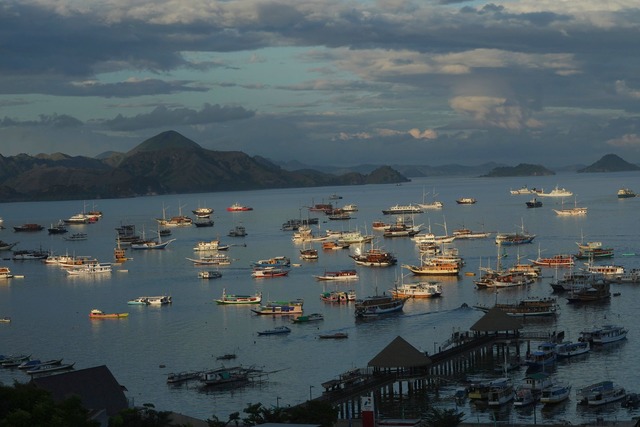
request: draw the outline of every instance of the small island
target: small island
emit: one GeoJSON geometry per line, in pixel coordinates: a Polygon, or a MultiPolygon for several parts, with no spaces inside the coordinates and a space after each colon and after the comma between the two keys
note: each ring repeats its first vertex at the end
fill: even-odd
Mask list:
{"type": "Polygon", "coordinates": [[[554,175],[556,173],[540,165],[535,165],[522,163],[514,167],[497,167],[493,169],[486,174],[480,177],[503,177],[526,176],[545,176],[554,175]]]}

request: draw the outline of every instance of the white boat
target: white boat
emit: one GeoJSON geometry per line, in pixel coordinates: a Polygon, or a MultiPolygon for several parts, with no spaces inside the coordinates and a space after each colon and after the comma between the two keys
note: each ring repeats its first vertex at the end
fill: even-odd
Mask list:
{"type": "Polygon", "coordinates": [[[463,198],[456,199],[456,203],[465,205],[464,204],[468,205],[470,204],[474,204],[478,201],[474,198],[466,197],[461,197],[463,198]]]}
{"type": "Polygon", "coordinates": [[[137,297],[127,302],[128,305],[149,305],[149,301],[148,301],[147,297],[137,297]]]}
{"type": "Polygon", "coordinates": [[[199,218],[209,218],[211,214],[212,214],[214,210],[213,208],[203,207],[199,207],[191,211],[195,216],[199,218]]]}
{"type": "Polygon", "coordinates": [[[626,396],[626,392],[624,388],[610,381],[604,381],[584,387],[577,392],[580,399],[579,404],[591,406],[599,406],[616,401],[621,400],[626,396]]]}
{"type": "Polygon", "coordinates": [[[628,188],[622,188],[618,190],[617,195],[618,198],[632,198],[637,196],[636,193],[628,188]]]}
{"type": "Polygon", "coordinates": [[[245,237],[247,234],[246,229],[243,225],[238,225],[229,231],[228,236],[233,237],[245,237]]]}
{"type": "Polygon", "coordinates": [[[364,235],[359,231],[351,231],[345,232],[340,234],[337,240],[338,244],[348,244],[369,243],[374,239],[374,235],[364,235]]]}
{"type": "Polygon", "coordinates": [[[571,385],[565,384],[555,384],[542,390],[540,398],[540,402],[546,405],[559,403],[569,398],[571,390],[571,385]]]}
{"type": "Polygon", "coordinates": [[[388,290],[395,297],[404,297],[420,299],[423,298],[434,298],[442,296],[442,286],[437,282],[420,282],[416,283],[404,283],[397,287],[388,290]]]}
{"type": "Polygon", "coordinates": [[[216,254],[207,255],[197,259],[187,257],[188,260],[194,263],[194,265],[227,265],[231,264],[231,260],[226,254],[218,253],[214,253],[216,254]]]}
{"type": "Polygon", "coordinates": [[[358,206],[355,204],[348,204],[339,209],[345,212],[357,212],[358,210],[358,206]]]}
{"type": "Polygon", "coordinates": [[[469,229],[463,228],[452,231],[454,232],[451,234],[457,239],[465,239],[486,238],[492,234],[489,232],[475,232],[469,229]]]}
{"type": "Polygon", "coordinates": [[[63,239],[67,241],[80,241],[87,240],[88,236],[87,233],[79,232],[72,234],[68,236],[64,236],[63,239]]]}
{"type": "Polygon", "coordinates": [[[172,297],[168,295],[162,295],[158,296],[146,296],[141,298],[146,298],[150,306],[151,305],[164,305],[171,304],[172,302],[172,297]]]}
{"type": "Polygon", "coordinates": [[[583,354],[590,352],[590,347],[589,342],[584,341],[580,341],[576,342],[567,341],[561,343],[557,345],[555,350],[558,358],[566,358],[583,354]]]}
{"type": "Polygon", "coordinates": [[[216,239],[209,241],[199,241],[193,249],[195,251],[216,251],[218,250],[220,245],[220,241],[216,239]]]}
{"type": "Polygon", "coordinates": [[[42,260],[47,258],[50,254],[49,252],[41,250],[19,250],[13,252],[12,259],[21,261],[28,260],[42,260]]]}
{"type": "Polygon", "coordinates": [[[0,279],[6,279],[13,278],[13,275],[8,267],[0,267],[0,279]]]}
{"type": "Polygon", "coordinates": [[[44,364],[38,365],[31,369],[26,370],[26,373],[33,376],[36,375],[44,374],[56,371],[69,370],[73,369],[75,363],[71,363],[65,364],[59,363],[57,364],[44,364]]]}
{"type": "Polygon", "coordinates": [[[487,402],[489,406],[500,406],[505,404],[513,400],[514,396],[514,391],[512,381],[508,378],[502,378],[491,381],[489,385],[488,400],[487,402]]]}
{"type": "Polygon", "coordinates": [[[516,195],[531,194],[535,192],[531,189],[529,189],[526,185],[516,190],[511,189],[510,192],[511,195],[516,195]]]}
{"type": "Polygon", "coordinates": [[[625,273],[625,269],[623,266],[613,265],[597,265],[590,262],[585,263],[587,272],[592,273],[599,274],[606,277],[614,277],[623,276],[625,273]]]}
{"type": "Polygon", "coordinates": [[[255,304],[259,304],[262,299],[262,294],[258,293],[254,295],[243,295],[227,294],[225,289],[223,287],[223,292],[221,298],[215,300],[217,304],[226,305],[236,305],[255,304]]]}
{"type": "Polygon", "coordinates": [[[580,341],[598,345],[605,344],[622,340],[626,338],[628,330],[621,326],[617,325],[612,325],[603,325],[602,327],[580,332],[580,341]]]}
{"type": "Polygon", "coordinates": [[[586,215],[587,213],[588,208],[586,207],[579,207],[577,204],[577,200],[575,200],[573,208],[564,208],[564,201],[561,209],[553,209],[556,214],[560,216],[579,216],[586,215]]]}
{"type": "Polygon", "coordinates": [[[65,222],[63,223],[72,224],[86,224],[90,222],[90,217],[87,215],[83,213],[78,213],[68,218],[63,220],[65,222]]]}
{"type": "Polygon", "coordinates": [[[545,191],[538,192],[538,196],[543,197],[569,197],[574,196],[572,192],[563,188],[559,188],[557,185],[553,190],[548,193],[543,192],[545,191]]]}
{"type": "Polygon", "coordinates": [[[288,276],[289,270],[285,268],[274,266],[266,266],[262,267],[255,267],[250,275],[255,278],[268,278],[288,276]]]}
{"type": "Polygon", "coordinates": [[[72,276],[81,275],[91,275],[111,273],[112,271],[112,263],[89,263],[77,266],[66,269],[67,273],[72,276]]]}
{"type": "Polygon", "coordinates": [[[149,250],[164,249],[171,243],[177,239],[170,239],[163,242],[160,237],[158,240],[144,240],[137,242],[132,242],[130,246],[132,250],[149,250]]]}
{"type": "Polygon", "coordinates": [[[317,280],[326,281],[341,281],[358,280],[359,278],[357,271],[352,269],[346,269],[348,270],[329,271],[325,271],[322,275],[318,275],[314,276],[317,280]]]}
{"type": "Polygon", "coordinates": [[[396,205],[392,206],[387,209],[382,210],[382,213],[386,215],[393,215],[412,214],[416,214],[423,213],[423,210],[417,205],[410,204],[408,205],[396,205]]]}
{"type": "Polygon", "coordinates": [[[218,271],[212,271],[204,270],[206,271],[201,271],[198,273],[198,277],[202,279],[214,279],[221,278],[223,274],[218,271]]]}

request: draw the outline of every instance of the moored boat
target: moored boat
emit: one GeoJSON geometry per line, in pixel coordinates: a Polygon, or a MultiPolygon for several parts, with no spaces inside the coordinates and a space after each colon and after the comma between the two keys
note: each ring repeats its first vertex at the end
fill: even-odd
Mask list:
{"type": "Polygon", "coordinates": [[[399,298],[405,297],[418,299],[427,298],[436,298],[442,296],[442,288],[440,283],[431,281],[433,282],[404,283],[396,287],[388,290],[394,297],[399,298]]]}
{"type": "Polygon", "coordinates": [[[196,217],[201,218],[209,218],[212,213],[214,212],[214,208],[203,207],[199,207],[191,211],[196,217]]]}
{"type": "Polygon", "coordinates": [[[243,295],[227,294],[224,288],[220,299],[215,300],[217,304],[241,305],[244,304],[259,304],[262,299],[262,294],[258,293],[254,295],[243,295]]]}
{"type": "Polygon", "coordinates": [[[626,328],[618,325],[603,325],[602,327],[580,332],[580,341],[597,345],[606,344],[622,340],[626,338],[628,331],[626,328]]]}
{"type": "Polygon", "coordinates": [[[320,321],[324,320],[324,315],[320,313],[312,313],[308,315],[302,315],[292,319],[292,323],[306,323],[320,321]]]}
{"type": "Polygon", "coordinates": [[[301,315],[303,312],[303,306],[304,302],[301,298],[297,300],[287,301],[268,301],[265,305],[261,305],[257,308],[252,308],[251,311],[259,315],[301,315]]]}
{"type": "Polygon", "coordinates": [[[106,313],[101,310],[97,309],[92,309],[89,314],[90,319],[104,319],[119,318],[123,318],[128,317],[129,313],[125,312],[121,313],[106,313]]]}
{"type": "Polygon", "coordinates": [[[588,342],[584,341],[580,341],[576,342],[567,341],[561,343],[557,345],[555,350],[558,358],[566,358],[583,354],[590,352],[590,346],[588,342]]]}
{"type": "Polygon", "coordinates": [[[348,334],[343,332],[335,332],[337,333],[327,334],[322,334],[318,335],[318,338],[323,339],[344,339],[348,338],[348,334]]]}
{"type": "Polygon", "coordinates": [[[26,373],[33,376],[36,375],[44,374],[52,372],[66,370],[70,370],[74,368],[75,363],[58,363],[54,364],[41,364],[34,367],[30,369],[26,370],[26,373]]]}
{"type": "Polygon", "coordinates": [[[549,257],[543,257],[539,256],[536,260],[529,260],[534,264],[539,266],[548,267],[570,267],[574,265],[574,259],[572,255],[568,254],[559,254],[549,257]]]}
{"type": "Polygon", "coordinates": [[[112,272],[112,263],[89,263],[87,264],[79,265],[66,269],[67,274],[73,276],[86,275],[107,274],[112,272]]]}
{"type": "Polygon", "coordinates": [[[559,188],[557,185],[553,190],[548,193],[546,193],[543,191],[537,192],[538,196],[543,197],[568,197],[573,196],[572,192],[563,188],[559,188]]]}
{"type": "Polygon", "coordinates": [[[594,406],[598,406],[624,399],[626,392],[622,386],[616,384],[611,381],[603,381],[581,388],[578,392],[578,396],[580,399],[578,403],[582,405],[594,406]]]}
{"type": "Polygon", "coordinates": [[[550,386],[543,389],[540,398],[540,402],[546,405],[554,404],[559,403],[569,398],[571,390],[571,385],[565,384],[555,384],[550,386]]]}
{"type": "Polygon", "coordinates": [[[395,215],[412,214],[416,214],[423,213],[423,209],[416,205],[411,204],[407,205],[395,205],[381,211],[385,215],[395,215]]]}
{"type": "Polygon", "coordinates": [[[289,270],[284,268],[272,266],[267,266],[265,267],[254,267],[253,272],[252,270],[251,276],[255,278],[268,278],[288,276],[289,270]]]}
{"type": "Polygon", "coordinates": [[[590,259],[599,258],[614,257],[614,249],[609,247],[603,247],[602,242],[598,241],[591,241],[593,242],[581,243],[576,243],[578,247],[578,253],[574,256],[578,259],[590,259]]]}
{"type": "Polygon", "coordinates": [[[466,197],[461,197],[463,198],[456,199],[456,203],[466,205],[474,204],[478,201],[474,198],[466,197]]]}
{"type": "Polygon", "coordinates": [[[376,248],[372,248],[362,253],[358,247],[354,253],[349,255],[355,262],[356,264],[365,266],[376,267],[387,267],[397,264],[397,259],[393,254],[376,248]]]}
{"type": "Polygon", "coordinates": [[[25,224],[18,226],[14,226],[14,231],[17,232],[35,232],[43,230],[44,228],[43,226],[38,224],[32,223],[25,223],[25,224]]]}
{"type": "Polygon", "coordinates": [[[234,203],[234,204],[228,207],[227,206],[227,211],[234,212],[252,211],[253,209],[252,207],[240,205],[239,203],[234,203]]]}
{"type": "Polygon", "coordinates": [[[209,270],[205,270],[203,271],[199,271],[198,276],[199,278],[204,279],[214,279],[221,278],[223,274],[218,271],[209,270]]]}
{"type": "Polygon", "coordinates": [[[226,254],[218,253],[207,255],[197,259],[187,257],[186,259],[190,261],[195,265],[227,265],[231,264],[231,259],[226,254]]]}
{"type": "Polygon", "coordinates": [[[536,198],[535,197],[529,201],[526,202],[526,204],[527,208],[537,208],[542,207],[543,203],[536,198]]]}
{"type": "Polygon", "coordinates": [[[525,317],[532,316],[550,316],[556,314],[559,307],[555,298],[531,298],[518,301],[514,303],[496,303],[493,307],[477,305],[473,307],[485,312],[487,312],[493,308],[498,308],[511,316],[521,316],[525,317]]]}
{"type": "Polygon", "coordinates": [[[7,279],[12,278],[14,277],[9,268],[7,267],[0,267],[0,279],[7,279]]]}
{"type": "Polygon", "coordinates": [[[80,241],[87,240],[88,237],[87,233],[81,232],[77,232],[67,236],[63,236],[64,240],[69,241],[80,241]]]}
{"type": "Polygon", "coordinates": [[[51,225],[48,229],[48,233],[51,234],[63,234],[68,232],[68,230],[65,225],[64,221],[60,220],[57,224],[51,224],[51,225]]]}
{"type": "Polygon", "coordinates": [[[355,306],[355,316],[358,318],[377,317],[382,315],[394,313],[402,311],[405,303],[409,298],[407,297],[401,297],[397,298],[392,296],[382,295],[375,295],[356,301],[355,306]]]}
{"type": "Polygon", "coordinates": [[[274,328],[266,330],[260,331],[257,332],[258,335],[277,335],[288,334],[292,331],[289,327],[285,326],[278,326],[274,328]]]}
{"type": "Polygon", "coordinates": [[[336,291],[330,291],[321,293],[320,297],[323,302],[332,303],[347,303],[356,300],[356,294],[354,290],[343,291],[339,291],[335,290],[336,291]]]}
{"type": "Polygon", "coordinates": [[[326,271],[321,275],[313,276],[318,280],[340,281],[357,280],[359,279],[357,271],[352,269],[345,269],[347,270],[330,271],[326,271]]]}
{"type": "Polygon", "coordinates": [[[241,225],[237,225],[229,231],[228,236],[233,237],[245,237],[247,234],[246,229],[245,227],[241,225]]]}
{"type": "Polygon", "coordinates": [[[630,189],[628,188],[620,188],[617,193],[617,197],[620,198],[631,198],[636,197],[636,193],[630,189]]]}

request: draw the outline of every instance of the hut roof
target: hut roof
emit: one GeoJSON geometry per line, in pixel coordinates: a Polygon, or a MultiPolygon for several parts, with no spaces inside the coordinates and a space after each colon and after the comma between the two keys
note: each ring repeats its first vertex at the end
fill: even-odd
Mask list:
{"type": "Polygon", "coordinates": [[[403,368],[427,366],[431,364],[430,358],[425,354],[410,344],[398,335],[392,342],[387,345],[384,349],[368,362],[368,366],[383,368],[403,368]]]}
{"type": "Polygon", "coordinates": [[[473,331],[487,332],[508,331],[512,331],[522,329],[522,325],[519,321],[505,313],[505,312],[498,308],[495,307],[490,310],[470,328],[473,331]]]}
{"type": "Polygon", "coordinates": [[[74,395],[80,398],[84,407],[93,411],[105,410],[108,416],[113,416],[128,407],[128,401],[121,386],[106,366],[102,365],[95,367],[61,373],[44,377],[38,377],[31,379],[35,386],[50,391],[55,401],[62,401],[74,395]]]}

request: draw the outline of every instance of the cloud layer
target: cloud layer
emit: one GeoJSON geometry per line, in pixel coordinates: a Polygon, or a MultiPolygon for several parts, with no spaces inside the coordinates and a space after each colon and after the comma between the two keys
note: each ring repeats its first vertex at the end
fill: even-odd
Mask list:
{"type": "Polygon", "coordinates": [[[640,93],[639,56],[640,8],[634,0],[569,2],[521,0],[484,3],[476,1],[358,1],[252,0],[242,1],[122,0],[100,1],[54,0],[7,0],[0,8],[0,135],[3,155],[60,151],[91,156],[107,150],[125,151],[161,130],[176,129],[207,148],[241,150],[250,154],[329,163],[420,163],[476,163],[483,161],[558,163],[564,155],[574,162],[591,162],[612,150],[630,161],[640,162],[637,127],[640,93]],[[553,149],[553,159],[544,154],[553,149]]]}

